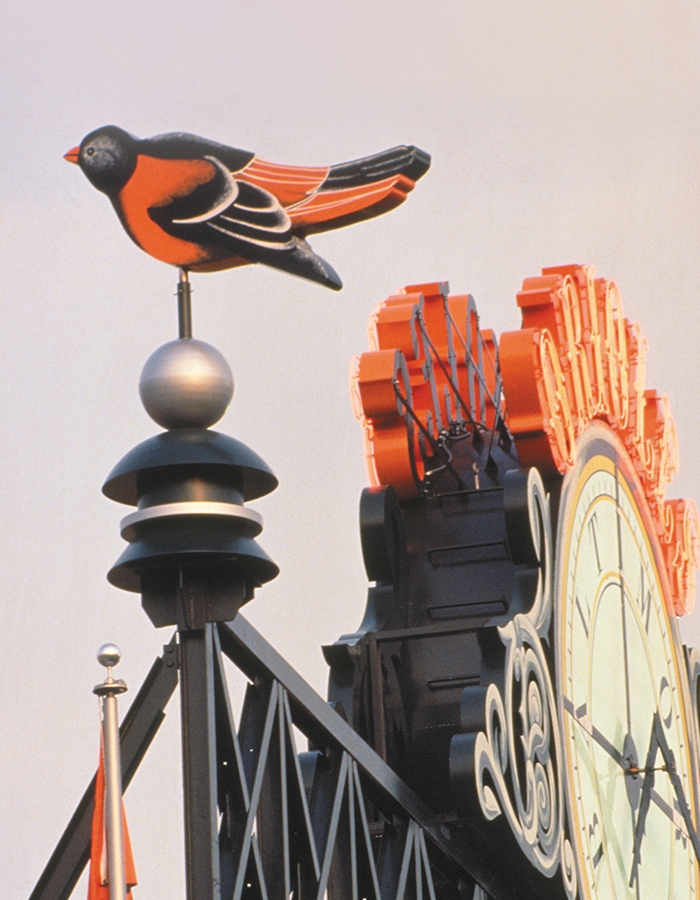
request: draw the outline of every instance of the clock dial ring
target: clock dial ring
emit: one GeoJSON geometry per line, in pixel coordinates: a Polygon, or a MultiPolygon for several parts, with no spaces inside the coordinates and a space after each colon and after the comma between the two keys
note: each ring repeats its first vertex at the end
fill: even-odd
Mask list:
{"type": "Polygon", "coordinates": [[[698,896],[697,860],[679,811],[677,792],[656,753],[653,773],[644,771],[655,714],[659,716],[668,744],[672,749],[683,792],[695,820],[695,790],[686,717],[687,686],[679,665],[676,623],[669,619],[664,598],[668,587],[642,491],[623,447],[608,427],[595,422],[579,440],[577,465],[565,480],[560,503],[557,574],[556,647],[567,800],[580,877],[580,893],[585,897],[644,900],[698,896]],[[648,777],[648,809],[638,824],[642,787],[648,777]]]}

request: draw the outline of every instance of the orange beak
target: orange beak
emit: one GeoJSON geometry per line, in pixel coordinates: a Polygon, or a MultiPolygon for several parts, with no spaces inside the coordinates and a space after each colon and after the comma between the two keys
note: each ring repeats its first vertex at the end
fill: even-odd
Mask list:
{"type": "Polygon", "coordinates": [[[65,154],[63,158],[72,163],[77,164],[79,159],[79,153],[80,147],[76,146],[65,154]]]}

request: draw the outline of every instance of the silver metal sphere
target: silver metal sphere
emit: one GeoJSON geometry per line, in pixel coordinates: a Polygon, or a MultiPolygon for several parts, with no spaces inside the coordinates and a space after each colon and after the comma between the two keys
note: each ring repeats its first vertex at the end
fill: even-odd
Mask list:
{"type": "Polygon", "coordinates": [[[106,668],[110,668],[116,665],[121,660],[121,652],[118,646],[112,643],[106,643],[100,647],[97,656],[98,661],[106,668]]]}
{"type": "Polygon", "coordinates": [[[146,362],[140,378],[139,389],[142,402],[147,412],[156,423],[167,429],[188,427],[206,428],[216,423],[224,414],[233,396],[234,386],[231,370],[225,358],[210,344],[191,338],[180,338],[164,345],[155,351],[146,362]]]}

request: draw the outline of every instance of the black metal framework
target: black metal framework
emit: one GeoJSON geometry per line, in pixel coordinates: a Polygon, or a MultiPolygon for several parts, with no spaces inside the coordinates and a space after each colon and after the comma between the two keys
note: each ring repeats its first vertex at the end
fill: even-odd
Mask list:
{"type": "MultiPolygon", "coordinates": [[[[488,882],[489,874],[480,870],[478,857],[469,855],[468,844],[453,833],[397,775],[239,614],[231,624],[208,623],[203,630],[180,632],[156,663],[123,722],[121,733],[124,784],[128,784],[164,716],[164,708],[176,685],[179,670],[183,711],[183,750],[188,900],[280,900],[329,897],[338,900],[394,900],[398,898],[450,898],[484,896],[476,884],[488,882]],[[224,656],[236,664],[248,680],[240,721],[236,729],[224,669],[224,656]],[[312,749],[297,752],[294,729],[306,736],[312,749]]],[[[95,796],[92,782],[32,894],[30,900],[62,900],[69,897],[89,857],[90,821],[95,796]]]]}
{"type": "MultiPolygon", "coordinates": [[[[237,870],[236,878],[222,878],[222,897],[297,897],[372,898],[460,896],[460,887],[473,889],[475,882],[462,848],[428,808],[324,700],[239,616],[232,625],[219,625],[213,640],[250,678],[237,735],[231,719],[219,726],[219,804],[232,812],[223,816],[220,840],[222,871],[237,870]],[[298,755],[292,726],[307,737],[313,749],[298,755]]],[[[224,677],[217,677],[217,712],[227,708],[224,677]]]]}

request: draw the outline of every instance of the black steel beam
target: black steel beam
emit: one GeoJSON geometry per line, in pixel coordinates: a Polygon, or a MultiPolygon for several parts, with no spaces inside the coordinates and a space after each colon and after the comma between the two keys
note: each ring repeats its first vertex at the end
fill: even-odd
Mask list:
{"type": "Polygon", "coordinates": [[[204,629],[180,631],[181,701],[185,835],[185,849],[187,900],[217,900],[220,896],[220,863],[218,837],[217,785],[217,751],[215,709],[214,651],[212,626],[209,622],[204,629]]]}

